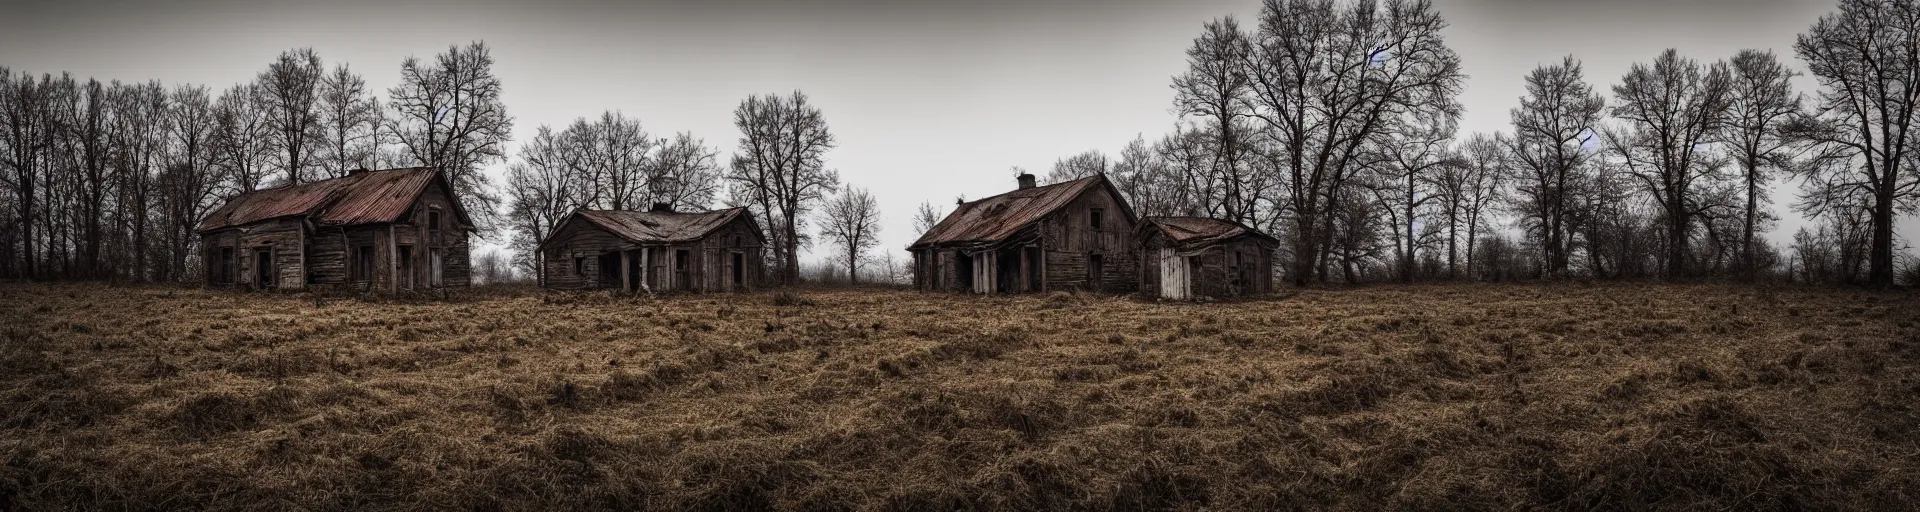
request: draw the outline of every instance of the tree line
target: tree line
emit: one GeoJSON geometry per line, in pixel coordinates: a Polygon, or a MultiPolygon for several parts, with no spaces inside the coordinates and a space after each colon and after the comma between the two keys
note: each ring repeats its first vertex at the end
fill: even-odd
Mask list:
{"type": "Polygon", "coordinates": [[[428,166],[443,168],[481,229],[492,229],[497,193],[481,168],[500,159],[511,128],[487,46],[479,42],[452,47],[429,61],[408,57],[400,64],[401,79],[381,102],[348,64],[327,67],[310,47],[284,51],[253,79],[216,92],[205,85],[82,79],[69,73],[36,75],[0,67],[0,278],[184,282],[202,279],[195,228],[200,219],[230,198],[248,191],[344,176],[350,169],[428,166]]]}
{"type": "Polygon", "coordinates": [[[518,270],[538,277],[544,264],[536,247],[577,209],[645,210],[661,203],[679,211],[705,211],[719,201],[725,207],[745,207],[765,234],[770,280],[787,285],[802,280],[799,253],[812,245],[816,234],[840,249],[837,259],[852,280],[871,259],[868,253],[878,245],[880,211],[870,192],[842,184],[837,171],[828,168],[826,155],[837,143],[820,109],[801,90],[788,94],[755,95],[743,100],[734,111],[734,124],[740,133],[735,152],[722,164],[719,151],[686,131],[669,138],[653,138],[637,120],[616,112],[605,112],[595,120],[579,119],[560,131],[541,125],[533,139],[522,146],[509,167],[505,192],[507,224],[514,230],[508,241],[518,270]]]}
{"type": "Polygon", "coordinates": [[[1125,145],[1114,160],[1097,150],[1061,158],[1046,177],[1052,182],[1106,172],[1141,215],[1199,215],[1226,219],[1267,230],[1283,240],[1280,271],[1296,284],[1331,281],[1596,277],[1601,278],[1789,275],[1795,279],[1892,285],[1896,274],[1894,221],[1920,206],[1915,91],[1920,91],[1920,9],[1914,0],[1845,0],[1798,37],[1793,50],[1821,86],[1809,96],[1792,88],[1793,72],[1771,51],[1751,49],[1708,63],[1670,49],[1637,64],[1606,89],[1595,89],[1575,56],[1540,66],[1522,78],[1526,93],[1509,112],[1511,127],[1498,133],[1459,134],[1461,61],[1440,34],[1447,22],[1426,0],[1266,0],[1250,28],[1230,16],[1207,22],[1186,53],[1188,68],[1171,81],[1179,121],[1171,132],[1150,142],[1142,136],[1125,145]],[[1796,233],[1789,247],[1774,247],[1763,236],[1777,224],[1768,187],[1783,182],[1800,185],[1789,206],[1817,223],[1796,233]]]}
{"type": "MultiPolygon", "coordinates": [[[[1573,55],[1520,76],[1526,92],[1509,112],[1509,130],[1459,134],[1465,76],[1441,33],[1447,22],[1428,0],[1266,0],[1250,27],[1230,16],[1207,22],[1186,52],[1187,69],[1171,79],[1176,126],[1158,138],[1135,137],[1113,158],[1095,150],[1059,159],[1046,177],[1050,183],[1105,172],[1141,215],[1198,215],[1231,220],[1268,231],[1283,241],[1277,270],[1296,285],[1341,280],[1763,277],[1889,285],[1896,281],[1896,215],[1920,209],[1916,116],[1920,97],[1920,0],[1846,0],[1799,35],[1793,49],[1819,87],[1796,92],[1791,70],[1771,51],[1750,49],[1708,63],[1667,49],[1597,89],[1573,55]],[[1768,191],[1778,182],[1798,185],[1788,207],[1815,221],[1780,248],[1764,241],[1778,221],[1768,191]]],[[[871,193],[843,184],[826,157],[838,144],[819,108],[802,92],[750,96],[732,112],[740,136],[728,157],[688,132],[657,138],[624,113],[608,112],[559,128],[543,126],[510,157],[505,149],[512,127],[486,45],[477,42],[425,59],[405,58],[398,83],[381,99],[345,64],[328,69],[310,48],[285,51],[253,79],[215,94],[205,87],[0,73],[0,277],[183,281],[196,279],[194,223],[222,201],[247,190],[341,176],[349,169],[425,165],[445,169],[485,235],[505,231],[515,268],[538,275],[536,244],[577,208],[643,209],[656,202],[700,210],[718,204],[747,208],[764,231],[773,282],[800,280],[799,253],[821,238],[838,249],[833,258],[855,277],[877,244],[880,212],[871,193]],[[483,167],[507,162],[505,182],[491,183],[483,167]]],[[[938,222],[942,211],[928,202],[913,214],[919,232],[938,222]]]]}

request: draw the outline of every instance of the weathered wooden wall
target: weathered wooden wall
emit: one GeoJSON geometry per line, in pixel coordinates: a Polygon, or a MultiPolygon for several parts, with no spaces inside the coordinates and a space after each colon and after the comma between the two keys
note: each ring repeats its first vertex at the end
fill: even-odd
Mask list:
{"type": "Polygon", "coordinates": [[[630,276],[635,282],[655,291],[732,291],[732,254],[739,252],[743,258],[742,289],[749,290],[759,287],[764,277],[763,247],[746,217],[739,217],[696,241],[684,244],[640,246],[613,234],[587,221],[576,219],[555,232],[544,253],[543,273],[545,286],[554,289],[622,288],[622,282],[602,280],[599,255],[626,252],[630,274],[644,268],[643,275],[630,276]],[[685,251],[685,261],[678,260],[680,251],[685,251]],[[576,270],[576,258],[583,267],[576,270]]]}
{"type": "Polygon", "coordinates": [[[1147,294],[1171,300],[1185,300],[1199,298],[1227,298],[1272,292],[1272,249],[1253,237],[1242,237],[1212,246],[1199,253],[1184,256],[1162,235],[1155,233],[1147,236],[1141,241],[1142,254],[1150,255],[1141,272],[1141,290],[1147,294]]]}
{"type": "Polygon", "coordinates": [[[307,270],[303,260],[304,234],[299,219],[275,219],[216,231],[204,235],[204,249],[211,260],[217,259],[221,247],[233,248],[235,255],[234,273],[230,283],[217,283],[209,278],[212,285],[255,290],[269,289],[290,290],[301,290],[305,283],[307,270]],[[259,278],[257,253],[262,250],[271,251],[272,279],[262,283],[259,278]]]}
{"type": "Polygon", "coordinates": [[[1105,187],[1095,187],[1082,194],[1071,203],[1047,216],[1041,223],[1046,254],[1045,281],[1047,290],[1087,289],[1110,292],[1129,292],[1137,289],[1140,260],[1138,248],[1132,238],[1135,221],[1127,217],[1119,202],[1105,187]],[[1097,276],[1089,276],[1091,255],[1102,256],[1102,273],[1097,276]],[[1103,210],[1103,228],[1096,231],[1091,226],[1091,211],[1097,208],[1103,210]]]}

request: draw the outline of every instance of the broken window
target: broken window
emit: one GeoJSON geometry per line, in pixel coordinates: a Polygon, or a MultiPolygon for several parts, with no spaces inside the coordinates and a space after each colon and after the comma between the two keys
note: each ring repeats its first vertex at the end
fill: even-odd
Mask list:
{"type": "Polygon", "coordinates": [[[437,230],[441,229],[441,212],[437,209],[428,211],[428,226],[430,230],[437,230]]]}
{"type": "Polygon", "coordinates": [[[1090,227],[1095,231],[1103,231],[1103,218],[1104,210],[1099,208],[1091,209],[1089,218],[1090,220],[1090,227]]]}

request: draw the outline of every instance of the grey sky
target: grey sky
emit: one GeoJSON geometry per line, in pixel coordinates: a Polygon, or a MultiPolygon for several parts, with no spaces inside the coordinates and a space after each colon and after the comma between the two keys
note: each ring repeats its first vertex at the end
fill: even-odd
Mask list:
{"type": "MultiPolygon", "coordinates": [[[[403,57],[428,57],[452,44],[483,38],[493,49],[517,140],[526,140],[540,124],[559,125],[606,110],[625,111],[658,136],[688,130],[730,155],[739,133],[731,126],[733,108],[749,94],[803,90],[821,107],[840,144],[828,157],[845,181],[874,190],[886,215],[884,245],[898,256],[911,240],[910,212],[923,200],[950,209],[955,197],[979,198],[1012,188],[1011,165],[1042,173],[1059,157],[1094,148],[1112,155],[1138,134],[1154,139],[1172,128],[1170,77],[1185,67],[1183,52],[1208,19],[1233,14],[1251,27],[1258,0],[898,2],[560,2],[549,5],[479,2],[389,0],[374,2],[57,2],[7,6],[0,22],[0,64],[31,72],[65,71],[105,79],[201,83],[219,89],[250,79],[284,49],[311,45],[329,65],[346,61],[379,92],[394,84],[403,57]]],[[[1448,42],[1462,56],[1469,78],[1462,132],[1504,130],[1527,70],[1571,53],[1586,63],[1589,82],[1604,93],[1635,61],[1649,61],[1665,47],[1705,62],[1728,57],[1741,48],[1771,49],[1799,69],[1790,47],[1796,35],[1833,7],[1831,1],[1440,1],[1440,10],[1449,21],[1448,42]]],[[[1781,242],[1799,222],[1791,221],[1773,234],[1781,242]]],[[[1908,218],[1901,232],[1920,232],[1908,218]]]]}

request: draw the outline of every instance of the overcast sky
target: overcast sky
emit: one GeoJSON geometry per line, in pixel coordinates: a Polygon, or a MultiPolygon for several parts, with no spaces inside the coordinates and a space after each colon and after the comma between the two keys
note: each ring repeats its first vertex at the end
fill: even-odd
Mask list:
{"type": "MultiPolygon", "coordinates": [[[[380,92],[394,84],[405,56],[429,57],[453,44],[484,39],[493,49],[517,141],[529,139],[535,129],[614,109],[638,118],[656,137],[687,130],[721,150],[723,162],[737,144],[731,112],[747,95],[804,90],[821,109],[840,144],[827,158],[845,181],[873,190],[886,214],[883,245],[900,257],[911,236],[910,212],[924,200],[950,210],[956,195],[974,199],[1013,188],[1012,165],[1043,174],[1056,158],[1094,148],[1113,155],[1138,134],[1152,140],[1172,129],[1170,77],[1185,69],[1183,53],[1208,19],[1234,14],[1251,28],[1259,0],[1097,1],[820,1],[549,2],[531,3],[430,1],[184,2],[73,2],[9,3],[0,19],[0,63],[17,71],[58,72],[108,79],[201,83],[220,89],[251,79],[284,49],[311,46],[328,65],[346,62],[380,92]]],[[[1606,94],[1633,62],[1649,62],[1665,47],[1704,62],[1726,58],[1743,48],[1771,49],[1795,68],[1804,69],[1790,48],[1796,35],[1834,7],[1829,0],[1556,1],[1441,0],[1448,42],[1461,56],[1468,79],[1462,133],[1505,130],[1527,71],[1570,54],[1584,61],[1589,82],[1606,94]]],[[[1772,238],[1783,243],[1800,223],[1778,196],[1776,210],[1791,219],[1772,238]]],[[[1913,219],[1904,219],[1901,233],[1920,233],[1913,219]]]]}

